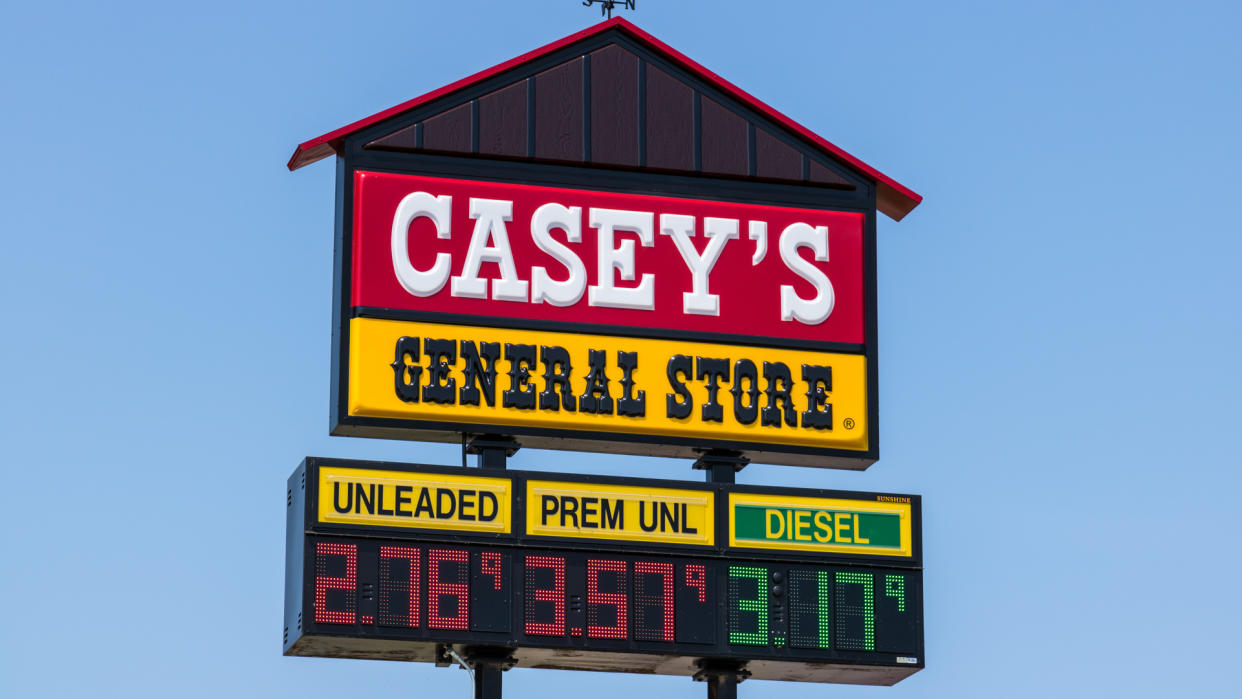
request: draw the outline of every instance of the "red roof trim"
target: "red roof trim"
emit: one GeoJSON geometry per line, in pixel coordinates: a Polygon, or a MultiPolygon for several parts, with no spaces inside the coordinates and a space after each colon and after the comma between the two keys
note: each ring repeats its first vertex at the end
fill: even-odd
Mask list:
{"type": "Polygon", "coordinates": [[[842,162],[876,182],[877,186],[877,209],[896,220],[900,220],[923,201],[921,196],[813,132],[621,17],[615,17],[475,74],[300,144],[288,162],[288,168],[292,171],[338,152],[345,137],[364,128],[457,91],[572,44],[613,28],[620,29],[741,102],[809,141],[842,162]]]}

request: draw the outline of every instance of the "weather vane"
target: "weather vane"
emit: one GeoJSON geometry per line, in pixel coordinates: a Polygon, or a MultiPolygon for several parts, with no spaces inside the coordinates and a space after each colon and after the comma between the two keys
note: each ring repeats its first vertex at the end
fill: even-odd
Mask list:
{"type": "Polygon", "coordinates": [[[583,0],[581,5],[590,7],[597,3],[601,4],[601,14],[611,19],[612,13],[617,5],[621,4],[624,9],[635,10],[636,0],[583,0]]]}

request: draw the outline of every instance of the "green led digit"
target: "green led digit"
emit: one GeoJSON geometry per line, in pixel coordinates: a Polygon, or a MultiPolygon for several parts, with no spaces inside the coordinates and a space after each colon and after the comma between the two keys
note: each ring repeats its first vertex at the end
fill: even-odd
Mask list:
{"type": "Polygon", "coordinates": [[[886,597],[891,597],[896,598],[898,612],[906,612],[906,600],[905,593],[904,576],[900,575],[886,575],[884,591],[886,597]]]}
{"type": "Polygon", "coordinates": [[[768,621],[769,607],[767,578],[768,574],[767,568],[751,566],[730,566],[728,586],[730,608],[728,616],[729,642],[736,645],[768,645],[768,621]],[[741,582],[745,579],[753,579],[756,583],[756,597],[752,599],[741,599],[741,582]],[[755,613],[757,622],[755,631],[741,631],[741,618],[744,613],[755,613]]]}
{"type": "Polygon", "coordinates": [[[828,571],[817,571],[818,624],[819,636],[818,642],[820,648],[830,648],[831,611],[829,586],[830,578],[828,571]]]}
{"type": "Polygon", "coordinates": [[[874,576],[867,573],[837,571],[835,575],[838,624],[847,627],[852,622],[856,623],[861,616],[863,638],[843,633],[838,628],[837,643],[839,648],[850,650],[862,650],[873,651],[875,638],[874,629],[875,622],[874,605],[874,576]],[[848,592],[847,585],[861,585],[862,605],[850,604],[847,598],[848,592]]]}
{"type": "Polygon", "coordinates": [[[789,639],[791,647],[814,649],[830,649],[831,604],[829,599],[830,591],[830,574],[824,570],[800,568],[791,568],[788,573],[789,627],[789,639]]]}

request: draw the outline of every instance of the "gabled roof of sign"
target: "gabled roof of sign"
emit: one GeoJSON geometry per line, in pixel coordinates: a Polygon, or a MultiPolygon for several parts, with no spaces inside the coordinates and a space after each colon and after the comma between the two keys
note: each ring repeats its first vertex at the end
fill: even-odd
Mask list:
{"type": "Polygon", "coordinates": [[[619,16],[498,65],[300,144],[287,164],[291,171],[340,152],[347,137],[360,131],[443,99],[443,108],[368,142],[365,147],[392,151],[423,151],[523,158],[535,161],[589,163],[594,165],[758,178],[851,189],[850,182],[820,160],[832,162],[875,184],[878,210],[899,221],[922,201],[921,196],[744,91],[619,16]],[[640,59],[622,45],[610,43],[592,51],[586,69],[581,55],[566,55],[566,60],[533,76],[522,77],[520,68],[609,31],[620,32],[672,66],[738,103],[731,109],[653,64],[639,71],[640,59]],[[515,80],[475,99],[446,99],[484,83],[501,81],[510,70],[515,80]],[[611,115],[606,125],[586,115],[594,108],[611,115]],[[737,108],[757,114],[759,119],[740,117],[737,108]],[[635,113],[634,119],[611,118],[628,110],[635,113]],[[692,133],[699,139],[693,147],[688,146],[692,133]]]}

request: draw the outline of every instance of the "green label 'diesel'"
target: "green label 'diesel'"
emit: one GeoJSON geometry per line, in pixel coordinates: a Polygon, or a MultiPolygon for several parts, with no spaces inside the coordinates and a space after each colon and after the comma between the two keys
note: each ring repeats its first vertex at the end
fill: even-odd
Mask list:
{"type": "Polygon", "coordinates": [[[734,505],[734,539],[757,542],[795,542],[813,546],[817,544],[856,547],[860,549],[875,548],[901,548],[901,518],[899,514],[795,507],[769,507],[746,505],[734,505]]]}

